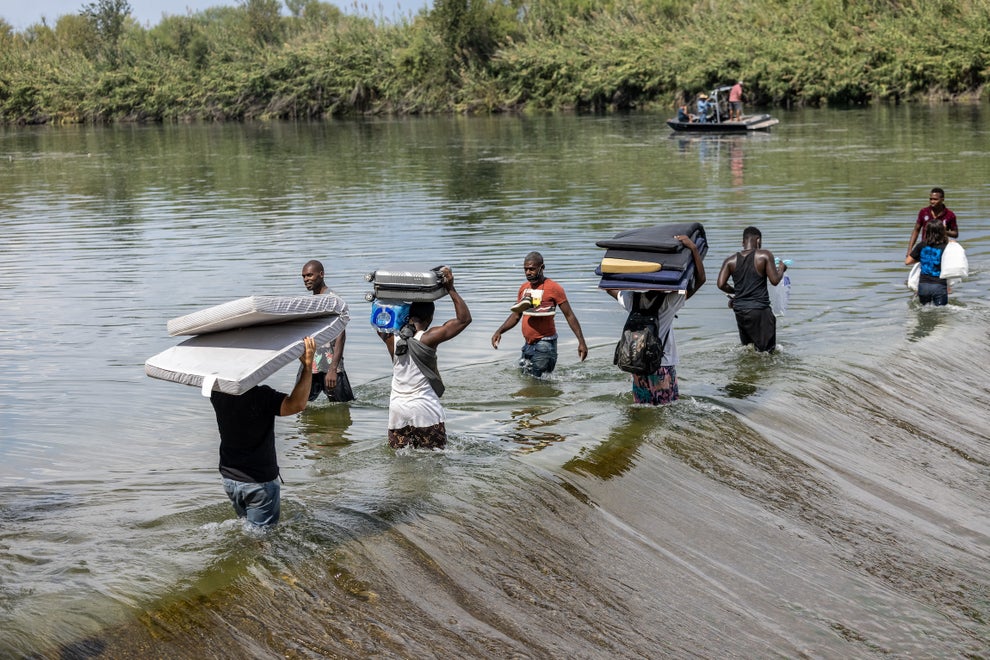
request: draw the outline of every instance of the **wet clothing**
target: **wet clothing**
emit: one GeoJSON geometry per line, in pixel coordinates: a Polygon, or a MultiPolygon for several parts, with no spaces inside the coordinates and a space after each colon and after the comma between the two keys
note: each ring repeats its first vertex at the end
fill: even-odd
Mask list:
{"type": "Polygon", "coordinates": [[[760,352],[772,352],[776,347],[776,318],[771,308],[749,309],[734,310],[740,341],[743,346],[753,344],[756,350],[760,352]]]}
{"type": "MultiPolygon", "coordinates": [[[[445,413],[440,401],[440,397],[427,376],[412,357],[409,348],[400,354],[401,349],[395,347],[396,354],[393,360],[393,374],[389,407],[388,435],[390,446],[404,446],[410,442],[415,446],[443,447],[447,441],[444,427],[445,413]],[[417,441],[430,444],[417,445],[417,441]]],[[[423,345],[419,342],[425,331],[417,331],[413,337],[406,340],[408,344],[419,343],[428,355],[432,351],[432,364],[428,369],[436,370],[436,350],[423,345]]]]}
{"type": "Polygon", "coordinates": [[[388,442],[390,447],[398,449],[410,446],[423,449],[441,449],[445,447],[446,441],[445,423],[441,422],[435,425],[426,428],[407,426],[400,429],[388,429],[388,442]]]}
{"type": "Polygon", "coordinates": [[[536,377],[551,373],[555,367],[558,355],[557,342],[558,337],[541,338],[530,344],[523,345],[519,362],[521,368],[524,373],[536,377]]]}
{"type": "Polygon", "coordinates": [[[254,525],[261,527],[265,527],[277,524],[280,518],[280,485],[278,479],[262,483],[245,482],[224,478],[223,486],[238,517],[245,518],[254,525]]]}
{"type": "Polygon", "coordinates": [[[326,372],[313,373],[309,397],[307,401],[315,401],[321,394],[325,393],[329,401],[334,402],[345,402],[354,400],[354,395],[347,376],[346,372],[338,369],[336,385],[333,389],[328,389],[326,385],[326,372]]]}
{"type": "Polygon", "coordinates": [[[758,272],[755,265],[756,250],[752,250],[747,254],[737,253],[735,266],[731,276],[735,293],[731,303],[735,314],[740,340],[743,345],[753,344],[758,352],[772,352],[776,346],[776,318],[771,309],[766,275],[758,272]]]}
{"type": "Polygon", "coordinates": [[[333,362],[335,340],[318,347],[314,355],[312,371],[313,373],[309,401],[314,401],[324,392],[330,402],[343,402],[353,400],[354,396],[344,369],[343,355],[337,364],[337,385],[334,390],[327,390],[326,385],[326,376],[330,369],[333,362]]]}
{"type": "Polygon", "coordinates": [[[656,315],[659,336],[664,348],[664,353],[660,366],[653,374],[632,376],[632,388],[634,403],[643,404],[659,405],[673,402],[679,398],[679,392],[676,371],[678,356],[672,325],[677,312],[682,308],[686,300],[686,295],[673,292],[642,292],[620,291],[617,298],[620,305],[629,312],[635,309],[656,315]]]}
{"type": "Polygon", "coordinates": [[[223,479],[224,488],[238,517],[245,518],[252,524],[263,527],[277,524],[280,514],[280,486],[278,482],[279,472],[275,448],[274,421],[281,411],[281,405],[287,395],[266,385],[259,385],[238,396],[215,391],[211,392],[211,402],[215,411],[221,440],[219,469],[223,479]]]}
{"type": "Polygon", "coordinates": [[[679,391],[675,366],[661,366],[654,374],[640,375],[633,374],[632,381],[632,388],[634,403],[640,404],[661,405],[676,401],[679,397],[679,391]]]}
{"type": "Polygon", "coordinates": [[[911,258],[920,263],[920,272],[918,290],[919,303],[923,304],[930,304],[937,306],[946,305],[948,301],[948,290],[947,281],[941,278],[941,261],[947,242],[938,246],[932,246],[921,243],[916,244],[910,254],[911,258]]]}
{"type": "Polygon", "coordinates": [[[554,371],[558,355],[557,344],[558,337],[555,325],[555,313],[558,306],[567,300],[564,290],[559,284],[547,277],[539,285],[533,285],[527,282],[520,286],[517,296],[517,301],[521,301],[525,297],[530,296],[536,304],[533,308],[523,312],[521,328],[526,345],[521,349],[520,366],[525,373],[537,377],[554,371]]]}

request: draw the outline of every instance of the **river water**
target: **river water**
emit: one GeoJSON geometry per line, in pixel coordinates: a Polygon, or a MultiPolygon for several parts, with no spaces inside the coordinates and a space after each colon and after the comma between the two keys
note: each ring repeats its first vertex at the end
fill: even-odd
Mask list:
{"type": "MultiPolygon", "coordinates": [[[[658,116],[453,118],[293,124],[11,128],[0,129],[0,656],[43,658],[582,657],[986,657],[990,652],[990,418],[987,257],[990,246],[990,111],[977,106],[788,111],[770,134],[703,138],[672,135],[658,116]],[[330,285],[352,306],[345,360],[358,400],[349,405],[314,404],[299,416],[279,419],[276,431],[283,476],[283,521],[272,534],[250,534],[234,519],[216,473],[218,433],[210,404],[193,388],[146,378],[143,361],[177,342],[164,329],[169,318],[251,294],[303,294],[300,269],[311,257],[324,261],[330,285]],[[708,232],[708,281],[675,321],[682,399],[659,409],[632,406],[628,380],[610,361],[624,312],[596,286],[597,241],[622,229],[675,221],[701,221],[708,232]],[[394,451],[385,446],[390,360],[367,320],[365,272],[397,264],[450,265],[475,322],[439,351],[451,443],[445,452],[394,451]],[[778,326],[779,353],[762,357],[739,348],[733,317],[714,282],[720,262],[739,247],[743,228],[752,223],[764,232],[764,247],[793,262],[791,304],[778,326]],[[522,257],[533,248],[544,252],[548,275],[563,284],[591,347],[587,362],[578,362],[575,339],[561,319],[561,358],[553,378],[538,382],[517,374],[518,329],[493,350],[489,342],[522,281],[522,257]],[[970,261],[970,277],[955,287],[947,308],[923,309],[910,301],[902,261],[915,215],[935,185],[944,187],[970,261]]],[[[296,370],[287,367],[269,381],[290,388],[296,370]]],[[[437,320],[453,313],[442,299],[437,320]]]]}

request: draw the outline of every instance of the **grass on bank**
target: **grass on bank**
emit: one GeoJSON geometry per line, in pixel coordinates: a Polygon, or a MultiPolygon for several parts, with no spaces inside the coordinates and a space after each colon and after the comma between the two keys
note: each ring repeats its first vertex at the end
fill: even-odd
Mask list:
{"type": "Polygon", "coordinates": [[[148,29],[131,20],[126,0],[99,0],[80,11],[17,33],[0,20],[0,123],[32,123],[320,118],[345,115],[626,109],[656,106],[670,107],[697,92],[738,79],[747,81],[748,102],[758,105],[842,105],[984,96],[990,72],[990,4],[973,0],[612,0],[436,0],[432,9],[396,22],[349,15],[319,0],[288,0],[289,17],[277,0],[244,0],[240,5],[167,18],[148,29]]]}

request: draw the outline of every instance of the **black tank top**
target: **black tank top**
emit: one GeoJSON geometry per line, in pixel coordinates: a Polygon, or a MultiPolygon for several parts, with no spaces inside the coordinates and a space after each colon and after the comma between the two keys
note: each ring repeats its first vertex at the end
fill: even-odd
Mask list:
{"type": "Polygon", "coordinates": [[[756,251],[754,250],[745,256],[741,252],[736,254],[736,265],[732,274],[733,284],[736,293],[733,300],[733,309],[767,309],[770,305],[766,276],[758,273],[755,266],[755,259],[756,251]]]}

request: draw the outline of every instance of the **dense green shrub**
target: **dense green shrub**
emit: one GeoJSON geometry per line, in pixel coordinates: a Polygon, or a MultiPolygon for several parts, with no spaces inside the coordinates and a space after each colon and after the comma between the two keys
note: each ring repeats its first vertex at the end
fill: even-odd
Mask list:
{"type": "Polygon", "coordinates": [[[289,15],[282,16],[279,0],[241,0],[237,6],[218,7],[186,16],[170,16],[148,29],[131,20],[127,0],[96,0],[73,14],[17,32],[0,20],[0,122],[229,120],[320,117],[370,113],[493,112],[517,110],[610,110],[672,105],[703,90],[744,78],[750,103],[761,105],[835,104],[842,105],[958,98],[982,94],[990,74],[990,4],[982,0],[537,0],[435,0],[433,9],[396,22],[350,15],[321,0],[285,0],[289,15]]]}

